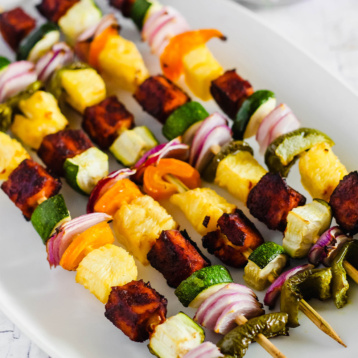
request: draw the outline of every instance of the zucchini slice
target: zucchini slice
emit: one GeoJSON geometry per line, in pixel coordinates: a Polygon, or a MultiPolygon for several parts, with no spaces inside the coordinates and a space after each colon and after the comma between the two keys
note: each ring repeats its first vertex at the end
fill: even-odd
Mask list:
{"type": "Polygon", "coordinates": [[[152,2],[147,0],[135,0],[132,6],[130,16],[131,18],[138,28],[140,30],[142,29],[146,15],[152,5],[152,2]]]}

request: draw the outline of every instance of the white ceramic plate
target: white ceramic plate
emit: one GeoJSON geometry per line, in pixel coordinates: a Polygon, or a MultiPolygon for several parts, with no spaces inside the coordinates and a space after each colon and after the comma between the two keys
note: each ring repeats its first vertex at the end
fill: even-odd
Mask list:
{"type": "MultiPolygon", "coordinates": [[[[45,351],[54,358],[151,357],[145,344],[131,342],[104,317],[104,306],[88,291],[75,282],[75,273],[66,271],[60,268],[50,270],[46,258],[45,248],[31,225],[24,220],[20,212],[1,191],[0,196],[0,243],[0,306],[12,320],[45,351]]],[[[265,88],[273,90],[280,101],[289,104],[304,125],[323,130],[336,141],[335,152],[350,171],[357,168],[356,145],[358,97],[336,78],[332,76],[309,56],[263,24],[250,12],[227,0],[165,0],[161,2],[177,7],[186,17],[193,28],[218,28],[229,38],[225,44],[213,39],[210,46],[221,63],[227,69],[236,68],[241,75],[250,80],[255,89],[265,88]]],[[[307,318],[300,316],[301,327],[291,330],[290,337],[275,338],[274,342],[288,358],[296,358],[309,355],[317,358],[356,357],[358,348],[356,334],[358,327],[358,315],[354,302],[357,298],[357,288],[352,284],[349,292],[350,300],[345,308],[337,310],[331,302],[312,301],[312,305],[331,323],[347,345],[346,349],[319,331],[307,318]]],[[[152,286],[168,298],[168,317],[182,310],[193,316],[194,312],[182,307],[159,273],[149,267],[139,266],[139,278],[151,281],[152,286]]],[[[120,93],[120,98],[135,115],[137,124],[146,123],[151,126],[162,140],[159,125],[140,110],[138,106],[128,94],[120,93]]],[[[64,185],[63,191],[73,218],[85,212],[86,199],[64,185]]],[[[193,239],[200,243],[200,237],[190,227],[183,215],[170,206],[166,205],[183,228],[188,228],[193,239]]],[[[151,56],[145,44],[141,44],[140,48],[152,73],[159,72],[157,59],[151,56]]],[[[139,43],[139,35],[129,20],[124,20],[122,35],[139,43]]],[[[281,242],[281,235],[267,230],[262,224],[258,223],[258,227],[266,239],[281,242]]],[[[268,356],[259,345],[253,344],[249,349],[247,358],[268,356]]],[[[289,184],[302,191],[297,170],[293,170],[288,179],[289,184]]],[[[242,283],[242,270],[231,269],[235,281],[242,283]]],[[[232,202],[242,205],[222,190],[217,188],[218,192],[232,202]]],[[[205,103],[209,111],[218,110],[214,102],[205,103]]],[[[32,6],[33,2],[26,1],[26,8],[36,15],[32,6]]],[[[76,115],[69,110],[68,114],[76,127],[76,115]]],[[[219,337],[209,334],[207,338],[216,342],[219,337]]],[[[119,167],[113,160],[111,164],[113,169],[119,167]]],[[[99,5],[109,11],[102,0],[99,5]]],[[[3,45],[4,53],[9,54],[3,45]]],[[[219,262],[210,257],[213,263],[219,262]]]]}

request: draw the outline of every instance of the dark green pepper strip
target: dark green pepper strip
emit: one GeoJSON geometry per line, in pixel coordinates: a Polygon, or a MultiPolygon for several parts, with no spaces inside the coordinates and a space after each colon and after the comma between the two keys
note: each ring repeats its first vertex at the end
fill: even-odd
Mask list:
{"type": "Polygon", "coordinates": [[[348,297],[347,292],[349,288],[349,283],[347,279],[346,271],[343,265],[344,261],[347,261],[351,264],[356,268],[358,267],[358,241],[350,241],[345,244],[340,250],[334,260],[333,260],[331,269],[332,271],[332,294],[335,304],[337,308],[341,308],[347,303],[348,297]]]}
{"type": "Polygon", "coordinates": [[[298,318],[299,304],[300,300],[303,299],[317,298],[321,300],[325,300],[331,297],[331,293],[330,291],[331,287],[332,273],[330,268],[320,269],[306,270],[291,277],[286,281],[282,287],[281,296],[281,311],[288,313],[288,325],[291,327],[295,327],[299,326],[298,318]]]}
{"type": "Polygon", "coordinates": [[[260,333],[264,335],[268,338],[274,337],[280,335],[288,335],[288,329],[287,325],[288,319],[288,315],[285,313],[279,312],[281,313],[273,313],[260,316],[251,319],[243,325],[238,326],[225,335],[218,343],[217,345],[222,353],[227,357],[232,357],[239,358],[244,356],[247,350],[249,345],[255,338],[260,333]]]}

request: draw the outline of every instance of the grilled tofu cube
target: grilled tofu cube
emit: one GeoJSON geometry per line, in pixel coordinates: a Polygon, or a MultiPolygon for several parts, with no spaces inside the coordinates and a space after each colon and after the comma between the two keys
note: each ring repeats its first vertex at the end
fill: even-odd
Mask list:
{"type": "Polygon", "coordinates": [[[64,176],[64,171],[63,167],[66,159],[74,157],[89,148],[93,147],[92,143],[85,133],[81,130],[69,130],[63,130],[53,134],[48,135],[44,138],[38,151],[38,155],[46,165],[51,172],[59,176],[64,176]]]}
{"type": "Polygon", "coordinates": [[[189,96],[171,81],[162,75],[152,76],[145,80],[137,89],[134,95],[134,97],[142,107],[144,111],[145,111],[164,124],[168,116],[175,110],[190,100],[189,96]]]}
{"type": "Polygon", "coordinates": [[[210,91],[215,100],[220,107],[230,118],[234,119],[236,115],[244,100],[248,98],[254,92],[252,87],[250,83],[242,78],[237,74],[235,70],[229,70],[222,75],[216,79],[211,83],[210,91]]]}
{"type": "Polygon", "coordinates": [[[99,145],[103,149],[108,149],[123,130],[130,129],[134,126],[134,117],[121,102],[119,102],[116,96],[111,96],[97,104],[86,108],[83,119],[82,126],[94,142],[99,145]]]}
{"type": "Polygon", "coordinates": [[[230,266],[237,267],[242,267],[247,263],[247,259],[243,252],[247,252],[249,250],[254,250],[264,242],[264,239],[256,227],[244,214],[241,210],[237,209],[233,213],[229,214],[226,213],[221,216],[218,221],[218,230],[209,233],[203,237],[203,246],[208,249],[209,253],[213,254],[217,257],[224,263],[230,266]]]}
{"type": "Polygon", "coordinates": [[[152,247],[147,256],[150,263],[153,267],[163,274],[169,286],[175,288],[184,280],[188,278],[192,273],[202,268],[210,265],[210,261],[202,255],[196,244],[193,242],[185,232],[184,235],[178,230],[167,230],[162,232],[152,247]]]}
{"type": "Polygon", "coordinates": [[[133,5],[136,0],[110,0],[110,4],[113,8],[114,7],[120,11],[124,17],[130,17],[131,13],[131,10],[133,5]]]}
{"type": "Polygon", "coordinates": [[[23,38],[24,38],[35,28],[36,24],[36,20],[29,15],[22,9],[19,6],[9,11],[0,14],[0,30],[3,37],[10,47],[15,51],[17,51],[19,45],[23,38]]]}
{"type": "Polygon", "coordinates": [[[153,289],[149,282],[144,284],[143,280],[129,282],[126,285],[113,287],[105,307],[105,316],[118,328],[133,341],[140,342],[147,340],[157,325],[165,322],[167,311],[167,302],[166,298],[153,289]]]}
{"type": "Polygon", "coordinates": [[[17,140],[13,139],[8,135],[6,133],[0,132],[0,180],[7,180],[12,171],[25,159],[29,159],[30,157],[26,150],[22,146],[17,140]]]}
{"type": "Polygon", "coordinates": [[[54,0],[42,0],[41,3],[36,6],[38,10],[44,17],[50,21],[57,23],[60,18],[76,3],[80,1],[81,0],[60,0],[62,1],[54,0]]]}
{"type": "Polygon", "coordinates": [[[247,204],[251,214],[259,220],[266,224],[268,228],[275,230],[284,231],[287,224],[287,214],[294,208],[305,204],[306,198],[302,195],[287,185],[284,179],[277,173],[267,173],[250,192],[248,197],[247,204]]]}
{"type": "Polygon", "coordinates": [[[331,195],[329,203],[333,211],[333,215],[340,226],[344,231],[352,235],[358,233],[358,172],[354,171],[345,176],[340,182],[336,188],[331,195]]]}
{"type": "Polygon", "coordinates": [[[53,177],[40,165],[31,159],[25,159],[11,174],[8,180],[3,183],[1,187],[2,189],[22,212],[26,219],[30,220],[32,213],[39,204],[58,193],[61,188],[61,182],[57,179],[53,177]]]}
{"type": "Polygon", "coordinates": [[[114,231],[119,242],[125,246],[127,250],[135,256],[144,265],[150,264],[146,256],[162,231],[176,229],[178,225],[173,219],[159,203],[149,196],[145,195],[132,200],[129,204],[121,206],[114,216],[114,231]]]}

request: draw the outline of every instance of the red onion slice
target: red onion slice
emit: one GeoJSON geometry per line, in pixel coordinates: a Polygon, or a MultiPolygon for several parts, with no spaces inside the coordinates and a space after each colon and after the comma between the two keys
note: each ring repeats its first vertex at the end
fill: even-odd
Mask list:
{"type": "Polygon", "coordinates": [[[18,61],[10,64],[6,69],[6,70],[1,73],[0,80],[0,88],[9,80],[13,78],[28,72],[34,69],[34,65],[32,62],[26,61],[18,61]]]}
{"type": "Polygon", "coordinates": [[[220,351],[217,346],[210,342],[205,342],[191,350],[182,357],[185,358],[217,358],[224,357],[224,356],[220,351]]]}
{"type": "Polygon", "coordinates": [[[278,123],[273,127],[270,133],[269,144],[270,144],[277,138],[281,135],[283,135],[299,128],[300,128],[300,123],[296,116],[291,112],[290,112],[280,119],[278,123]]]}
{"type": "Polygon", "coordinates": [[[201,125],[202,125],[203,120],[201,121],[196,122],[187,129],[184,133],[182,137],[182,139],[183,143],[188,144],[190,147],[191,145],[196,133],[201,125]]]}
{"type": "Polygon", "coordinates": [[[273,309],[281,291],[282,287],[286,280],[293,276],[294,275],[305,270],[314,268],[315,267],[311,264],[307,264],[299,266],[298,266],[282,273],[271,285],[268,289],[264,298],[264,304],[268,306],[269,306],[270,309],[273,309]]]}
{"type": "Polygon", "coordinates": [[[148,17],[143,26],[141,36],[142,34],[142,39],[143,41],[147,41],[149,35],[152,31],[153,30],[153,26],[158,19],[163,15],[168,12],[168,10],[166,6],[165,6],[153,13],[148,17]]]}
{"type": "Polygon", "coordinates": [[[111,173],[106,177],[101,179],[94,188],[91,193],[87,205],[87,213],[93,213],[95,204],[100,197],[108,190],[118,181],[127,178],[136,173],[136,170],[126,168],[115,171],[111,173]]]}

